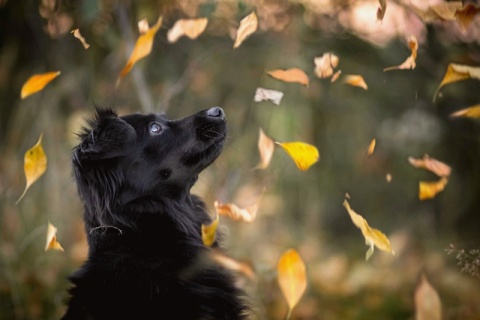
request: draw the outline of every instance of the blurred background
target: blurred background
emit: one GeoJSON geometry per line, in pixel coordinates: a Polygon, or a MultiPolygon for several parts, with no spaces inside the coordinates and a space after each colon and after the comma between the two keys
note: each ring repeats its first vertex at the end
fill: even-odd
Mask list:
{"type": "Polygon", "coordinates": [[[255,304],[255,319],[285,319],[288,307],[277,282],[276,267],[280,255],[291,247],[299,251],[307,269],[307,290],[292,312],[292,319],[416,319],[415,291],[423,274],[441,299],[442,319],[480,319],[480,123],[474,119],[449,117],[451,113],[480,103],[479,80],[469,79],[444,86],[433,103],[433,97],[450,63],[480,66],[480,19],[477,14],[466,31],[455,21],[438,21],[426,25],[412,9],[412,4],[425,11],[440,0],[389,0],[383,21],[376,20],[379,1],[357,0],[236,1],[192,0],[140,1],[0,0],[0,319],[57,319],[62,315],[69,285],[67,278],[85,259],[87,250],[82,220],[82,208],[72,176],[70,158],[78,130],[96,106],[110,107],[122,114],[136,112],[166,112],[173,120],[213,106],[223,107],[229,120],[229,136],[222,156],[202,174],[192,192],[203,196],[213,215],[215,199],[245,207],[259,200],[259,210],[254,223],[236,222],[222,216],[220,223],[229,256],[252,267],[255,276],[242,279],[255,304]],[[260,160],[257,144],[260,128],[277,142],[302,141],[317,146],[321,160],[305,172],[298,170],[290,157],[277,146],[268,169],[252,170],[260,160]],[[422,158],[425,153],[453,167],[446,189],[431,200],[418,200],[418,182],[439,180],[433,173],[410,166],[408,157],[422,158]],[[347,193],[352,208],[389,237],[396,255],[378,250],[365,262],[366,242],[342,205],[347,193]],[[145,17],[152,26],[163,15],[163,24],[155,37],[151,54],[136,64],[116,87],[117,79],[139,35],[137,22],[145,17]],[[369,90],[315,77],[313,59],[329,52],[338,56],[341,73],[363,75],[369,90]],[[15,204],[25,188],[24,153],[36,143],[41,133],[49,168],[19,203],[15,204]],[[208,27],[198,39],[180,38],[176,43],[168,43],[166,33],[179,18],[208,17],[208,27]],[[40,92],[21,100],[20,89],[30,75],[61,70],[61,75],[40,92]],[[259,18],[259,29],[236,49],[232,48],[240,20],[254,10],[259,18]],[[279,81],[267,75],[266,70],[302,68],[310,78],[309,86],[279,81]],[[383,71],[385,67],[399,65],[411,54],[406,38],[415,34],[419,44],[416,69],[383,71]],[[280,105],[252,100],[258,86],[284,92],[280,105]],[[57,238],[66,251],[44,251],[48,220],[58,228],[57,238]],[[78,27],[90,46],[87,50],[70,32],[78,27]],[[373,137],[377,140],[374,154],[367,158],[367,149],[373,137]]]}

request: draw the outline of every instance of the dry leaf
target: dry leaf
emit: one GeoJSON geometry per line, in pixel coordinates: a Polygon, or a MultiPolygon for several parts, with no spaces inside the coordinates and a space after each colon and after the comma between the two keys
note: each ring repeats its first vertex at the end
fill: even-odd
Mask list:
{"type": "Polygon", "coordinates": [[[254,100],[256,102],[266,101],[270,101],[275,104],[279,105],[284,94],[280,91],[262,88],[258,87],[260,88],[257,88],[255,93],[254,100]]]}
{"type": "Polygon", "coordinates": [[[319,160],[319,154],[318,149],[314,146],[306,143],[300,142],[284,142],[282,143],[278,142],[274,142],[282,147],[293,160],[298,168],[302,171],[306,171],[308,169],[319,160]]]}
{"type": "Polygon", "coordinates": [[[475,5],[471,3],[468,3],[464,8],[460,9],[455,12],[455,16],[457,20],[463,31],[467,31],[467,30],[474,18],[479,12],[480,14],[480,8],[475,5]]]}
{"type": "Polygon", "coordinates": [[[378,20],[382,21],[385,15],[386,11],[386,9],[387,5],[386,0],[379,0],[379,4],[380,6],[377,10],[377,20],[378,20]]]}
{"type": "Polygon", "coordinates": [[[242,274],[251,280],[255,280],[255,273],[250,265],[244,262],[240,262],[218,251],[214,251],[212,254],[212,259],[225,268],[242,274]]]}
{"type": "Polygon", "coordinates": [[[24,160],[24,170],[26,178],[26,185],[25,189],[23,193],[17,201],[16,204],[23,198],[30,186],[40,178],[45,172],[47,168],[47,158],[43,149],[42,144],[42,140],[43,134],[41,134],[37,143],[25,153],[24,160]]]}
{"type": "Polygon", "coordinates": [[[463,80],[470,79],[475,79],[480,80],[480,67],[475,67],[450,63],[444,76],[434,95],[433,101],[435,101],[437,95],[439,91],[444,85],[463,80]]]}
{"type": "Polygon", "coordinates": [[[331,78],[331,80],[330,80],[332,83],[336,81],[339,77],[341,74],[341,70],[339,70],[335,72],[331,78]]]}
{"type": "Polygon", "coordinates": [[[422,181],[419,182],[419,199],[421,200],[425,200],[434,198],[439,192],[443,191],[445,187],[448,182],[448,180],[446,177],[442,177],[439,181],[430,182],[422,181]]]}
{"type": "Polygon", "coordinates": [[[75,38],[79,39],[82,44],[84,48],[84,49],[88,49],[90,45],[87,43],[85,39],[81,34],[79,29],[75,29],[71,31],[75,38]]]}
{"type": "Polygon", "coordinates": [[[354,86],[360,87],[364,89],[364,90],[368,90],[368,87],[364,79],[361,75],[346,75],[344,79],[344,82],[347,84],[354,86]]]}
{"type": "Polygon", "coordinates": [[[306,269],[304,262],[298,253],[295,249],[290,249],[283,253],[277,265],[278,279],[279,285],[288,304],[289,309],[287,319],[289,319],[293,310],[302,296],[307,286],[306,269]]]}
{"type": "Polygon", "coordinates": [[[49,222],[48,221],[48,226],[47,230],[46,239],[45,252],[49,250],[52,250],[65,251],[57,240],[56,236],[57,230],[57,228],[49,222]]]}
{"type": "Polygon", "coordinates": [[[451,114],[450,116],[453,117],[459,117],[476,118],[480,118],[480,103],[479,105],[475,105],[471,107],[464,109],[458,111],[451,114]]]}
{"type": "Polygon", "coordinates": [[[457,19],[455,17],[457,10],[462,10],[463,6],[462,1],[451,1],[447,2],[437,5],[428,6],[427,10],[422,10],[412,5],[413,11],[426,23],[431,23],[437,21],[442,21],[446,20],[449,21],[457,19]]]}
{"type": "Polygon", "coordinates": [[[117,83],[118,86],[119,81],[128,73],[136,62],[150,54],[153,44],[154,37],[156,33],[159,29],[162,23],[162,17],[159,17],[157,23],[144,34],[140,36],[137,40],[134,48],[125,66],[122,70],[120,74],[117,83]]]}
{"type": "Polygon", "coordinates": [[[60,71],[55,72],[50,72],[31,76],[23,85],[21,91],[21,99],[24,99],[29,96],[41,90],[48,84],[58,76],[60,75],[60,71]]]}
{"type": "Polygon", "coordinates": [[[401,65],[384,68],[383,72],[384,71],[386,71],[398,69],[415,69],[416,65],[415,61],[417,56],[418,47],[418,43],[416,38],[414,35],[410,35],[408,39],[408,44],[411,51],[411,54],[401,65]]]}
{"type": "Polygon", "coordinates": [[[276,79],[286,82],[293,82],[302,84],[306,86],[310,85],[309,84],[309,79],[307,75],[306,75],[304,71],[298,68],[293,68],[285,70],[279,69],[268,71],[267,70],[267,74],[276,79]]]}
{"type": "Polygon", "coordinates": [[[428,281],[425,275],[422,275],[420,282],[417,286],[415,290],[415,294],[414,298],[415,304],[415,320],[442,320],[442,307],[440,298],[437,292],[434,288],[428,281]]]}
{"type": "Polygon", "coordinates": [[[389,173],[386,174],[386,179],[387,183],[390,183],[392,180],[392,175],[389,173]]]}
{"type": "Polygon", "coordinates": [[[147,33],[150,28],[148,22],[149,21],[145,18],[139,21],[138,22],[138,26],[139,34],[142,35],[146,33],[147,33]]]}
{"type": "Polygon", "coordinates": [[[325,54],[319,57],[315,57],[314,60],[315,67],[314,71],[315,75],[319,78],[327,78],[333,75],[334,71],[334,67],[335,68],[339,65],[339,60],[338,56],[337,56],[332,53],[325,53],[325,54]]]}
{"type": "Polygon", "coordinates": [[[379,230],[370,227],[365,219],[360,215],[355,212],[350,206],[347,200],[344,200],[343,205],[347,210],[351,218],[353,223],[360,229],[366,241],[366,244],[370,246],[370,247],[366,254],[366,261],[370,258],[374,251],[374,246],[381,250],[394,254],[393,248],[392,250],[389,239],[379,230]]]}
{"type": "Polygon", "coordinates": [[[198,18],[196,19],[181,19],[177,21],[172,28],[168,31],[167,36],[168,42],[172,43],[176,42],[180,37],[185,36],[191,39],[196,39],[199,35],[203,33],[208,23],[208,18],[198,18]]]}
{"type": "Polygon", "coordinates": [[[271,138],[267,136],[261,128],[260,129],[259,134],[258,147],[260,156],[260,160],[259,164],[254,168],[259,169],[264,169],[268,167],[272,158],[275,147],[275,143],[271,138]]]}
{"type": "Polygon", "coordinates": [[[217,212],[215,220],[213,220],[210,224],[206,225],[202,224],[201,226],[202,240],[204,244],[204,245],[209,247],[212,246],[215,241],[216,237],[216,232],[219,221],[219,216],[217,212]]]}
{"type": "Polygon", "coordinates": [[[258,209],[258,202],[253,205],[244,208],[240,208],[236,205],[232,203],[226,203],[226,204],[215,201],[214,205],[218,215],[222,215],[227,216],[235,221],[252,222],[255,220],[258,209]]]}
{"type": "Polygon", "coordinates": [[[373,155],[375,148],[376,144],[376,140],[375,138],[371,140],[367,153],[367,157],[369,157],[373,155]]]}
{"type": "Polygon", "coordinates": [[[450,175],[451,171],[451,167],[433,158],[431,158],[426,153],[422,159],[418,159],[411,157],[408,158],[409,163],[416,168],[422,168],[432,172],[436,174],[437,176],[442,177],[446,177],[450,175]]]}
{"type": "Polygon", "coordinates": [[[258,20],[257,16],[254,11],[241,20],[239,27],[237,31],[236,39],[233,46],[234,49],[239,47],[244,41],[244,40],[256,31],[258,27],[258,20]]]}

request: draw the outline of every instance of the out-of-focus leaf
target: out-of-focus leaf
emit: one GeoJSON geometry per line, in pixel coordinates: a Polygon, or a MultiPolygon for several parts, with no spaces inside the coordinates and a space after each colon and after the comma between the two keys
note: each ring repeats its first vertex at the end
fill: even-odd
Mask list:
{"type": "Polygon", "coordinates": [[[306,171],[308,169],[319,160],[319,154],[318,149],[314,146],[306,143],[300,142],[274,142],[278,145],[282,147],[293,160],[298,168],[302,171],[306,171]]]}
{"type": "Polygon", "coordinates": [[[41,90],[48,84],[58,76],[60,75],[60,70],[55,72],[49,72],[41,74],[33,75],[26,81],[22,87],[21,92],[21,99],[24,99],[29,96],[41,90]]]}
{"type": "Polygon", "coordinates": [[[284,93],[280,91],[262,88],[258,87],[260,88],[257,88],[255,93],[254,100],[256,102],[266,101],[270,101],[275,104],[278,105],[280,104],[281,100],[283,97],[284,93]]]}
{"type": "Polygon", "coordinates": [[[289,308],[287,319],[289,319],[293,310],[302,296],[307,286],[306,267],[301,257],[295,249],[290,249],[282,254],[277,265],[278,279],[279,285],[288,304],[289,308]]]}
{"type": "Polygon", "coordinates": [[[445,2],[441,4],[429,6],[427,10],[423,10],[416,7],[412,5],[412,9],[425,23],[429,23],[437,21],[447,20],[448,21],[456,19],[455,15],[457,11],[462,9],[463,7],[462,1],[452,1],[448,2],[445,2]]]}
{"type": "Polygon", "coordinates": [[[275,143],[271,138],[267,136],[261,128],[260,129],[259,134],[258,147],[260,156],[260,160],[259,164],[254,168],[259,169],[264,169],[268,167],[269,165],[274,152],[275,147],[275,143]]]}
{"type": "Polygon", "coordinates": [[[237,31],[236,39],[233,46],[234,49],[239,47],[245,40],[248,37],[256,31],[258,27],[258,20],[257,16],[254,11],[241,20],[240,25],[237,31]]]}
{"type": "Polygon", "coordinates": [[[24,160],[24,170],[26,178],[26,185],[25,189],[23,193],[17,201],[16,204],[23,198],[30,186],[40,178],[45,172],[47,168],[47,158],[42,146],[42,140],[43,134],[41,134],[37,143],[25,153],[24,160]]]}
{"type": "Polygon", "coordinates": [[[47,230],[46,239],[45,252],[49,250],[52,250],[65,251],[57,240],[56,233],[57,233],[57,229],[54,225],[49,222],[48,221],[48,226],[47,230]]]}
{"type": "Polygon", "coordinates": [[[90,45],[87,43],[85,39],[81,34],[79,29],[75,29],[70,32],[75,36],[73,37],[77,38],[81,42],[84,48],[84,49],[88,49],[90,45]]]}
{"type": "Polygon", "coordinates": [[[238,221],[248,222],[252,222],[255,220],[258,209],[258,202],[252,205],[245,208],[240,208],[236,205],[232,203],[226,203],[226,204],[215,201],[214,205],[218,215],[222,215],[227,216],[233,220],[238,221]]]}
{"type": "Polygon", "coordinates": [[[416,65],[416,60],[418,48],[418,43],[416,38],[414,35],[410,35],[408,39],[408,44],[411,51],[411,54],[401,65],[384,68],[383,72],[384,71],[386,71],[398,69],[415,69],[416,65]]]}
{"type": "Polygon", "coordinates": [[[127,73],[128,74],[131,69],[136,62],[150,54],[153,44],[154,37],[157,32],[161,26],[162,22],[162,17],[159,17],[157,23],[144,34],[140,35],[136,42],[135,46],[125,66],[122,70],[118,79],[117,86],[119,82],[127,73]]]}
{"type": "Polygon", "coordinates": [[[451,114],[450,116],[453,117],[459,117],[476,118],[480,118],[480,103],[479,105],[475,105],[471,107],[464,109],[458,111],[451,114]]]}
{"type": "Polygon", "coordinates": [[[459,24],[463,30],[463,31],[467,31],[467,30],[474,18],[479,12],[480,14],[480,8],[475,5],[471,3],[468,3],[464,8],[460,9],[455,12],[455,16],[459,24]]]}
{"type": "Polygon", "coordinates": [[[369,146],[367,153],[367,157],[369,157],[373,155],[375,148],[376,144],[376,140],[377,139],[373,138],[370,143],[369,146]]]}
{"type": "Polygon", "coordinates": [[[332,76],[334,72],[334,68],[338,67],[339,62],[339,58],[335,54],[328,52],[319,57],[315,57],[314,60],[315,67],[314,71],[315,75],[319,78],[327,78],[332,76]]]}
{"type": "Polygon", "coordinates": [[[392,175],[389,173],[386,174],[386,179],[387,183],[390,183],[392,180],[392,175]]]}
{"type": "Polygon", "coordinates": [[[415,292],[414,298],[415,304],[415,320],[442,320],[442,307],[440,298],[437,292],[433,286],[429,283],[425,275],[422,275],[420,282],[417,286],[415,292]]]}
{"type": "Polygon", "coordinates": [[[374,246],[383,251],[394,253],[393,249],[391,247],[389,239],[379,230],[369,226],[367,221],[360,215],[355,212],[350,206],[347,200],[344,200],[343,204],[349,214],[351,218],[353,223],[360,229],[366,241],[366,244],[370,246],[370,247],[366,254],[366,261],[370,258],[374,251],[374,246]]]}
{"type": "Polygon", "coordinates": [[[138,25],[139,34],[142,35],[146,33],[147,33],[150,28],[148,22],[149,21],[145,18],[141,20],[139,20],[137,25],[138,25]]]}
{"type": "Polygon", "coordinates": [[[387,5],[386,0],[379,0],[379,4],[380,6],[377,10],[377,20],[378,20],[382,21],[385,15],[386,11],[386,9],[387,5]]]}
{"type": "Polygon", "coordinates": [[[332,83],[336,81],[339,77],[341,74],[341,70],[339,70],[335,72],[332,76],[330,80],[332,83]]]}
{"type": "Polygon", "coordinates": [[[419,159],[411,157],[408,158],[409,163],[416,168],[421,168],[425,169],[434,173],[438,176],[441,177],[446,177],[450,175],[451,171],[451,167],[433,158],[432,158],[427,154],[425,154],[423,158],[419,159]]]}
{"type": "Polygon", "coordinates": [[[191,39],[196,39],[199,35],[203,33],[208,23],[208,18],[198,18],[196,19],[181,19],[177,21],[172,28],[168,31],[167,36],[168,42],[172,43],[176,42],[180,37],[185,36],[191,39]]]}
{"type": "Polygon", "coordinates": [[[432,182],[420,181],[419,184],[419,199],[421,200],[425,200],[434,198],[439,192],[443,191],[448,182],[448,180],[446,177],[442,177],[440,180],[432,182]]]}
{"type": "Polygon", "coordinates": [[[215,241],[216,237],[216,233],[219,221],[219,216],[217,212],[215,220],[213,220],[210,224],[206,225],[202,224],[201,226],[202,240],[204,244],[204,245],[209,247],[212,246],[215,241]]]}
{"type": "Polygon", "coordinates": [[[433,101],[435,101],[437,95],[440,89],[445,85],[455,82],[468,79],[475,79],[480,80],[480,67],[476,67],[451,63],[450,63],[444,76],[434,95],[433,101]]]}
{"type": "Polygon", "coordinates": [[[279,69],[268,71],[267,70],[267,74],[276,79],[286,82],[291,82],[303,84],[303,85],[308,86],[309,84],[309,79],[307,75],[306,75],[304,71],[298,68],[293,68],[285,70],[279,69]]]}
{"type": "Polygon", "coordinates": [[[254,271],[252,267],[247,263],[238,261],[232,258],[227,256],[221,252],[216,250],[212,252],[212,259],[225,268],[241,274],[252,280],[254,280],[256,276],[254,271]]]}
{"type": "Polygon", "coordinates": [[[345,83],[350,85],[359,87],[365,89],[363,90],[368,90],[368,86],[365,81],[363,77],[360,75],[346,75],[344,79],[344,81],[345,83]]]}

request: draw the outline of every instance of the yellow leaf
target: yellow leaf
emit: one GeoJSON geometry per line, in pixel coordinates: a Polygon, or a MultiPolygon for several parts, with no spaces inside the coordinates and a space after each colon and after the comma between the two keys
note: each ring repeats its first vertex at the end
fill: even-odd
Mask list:
{"type": "Polygon", "coordinates": [[[451,167],[433,158],[431,158],[426,153],[422,159],[418,159],[411,157],[408,158],[409,163],[416,168],[422,168],[434,173],[438,176],[441,177],[446,177],[450,175],[451,171],[451,167]]]}
{"type": "Polygon", "coordinates": [[[42,144],[42,140],[43,134],[41,134],[37,143],[25,153],[24,160],[24,170],[26,178],[26,185],[25,189],[23,193],[17,201],[16,204],[23,198],[30,186],[42,176],[45,172],[47,168],[47,158],[43,149],[42,144]]]}
{"type": "Polygon", "coordinates": [[[140,35],[136,42],[135,46],[125,66],[122,70],[118,79],[117,84],[118,86],[119,81],[128,73],[136,62],[150,54],[153,44],[154,37],[156,33],[159,29],[162,23],[162,17],[159,17],[157,23],[144,34],[140,35]]]}
{"type": "Polygon", "coordinates": [[[48,223],[48,227],[47,231],[46,238],[45,252],[49,250],[52,250],[65,251],[57,240],[56,236],[57,230],[57,228],[49,222],[48,223]]]}
{"type": "Polygon", "coordinates": [[[71,31],[75,38],[79,39],[82,44],[84,48],[84,49],[88,49],[90,45],[87,43],[85,39],[81,34],[79,29],[75,29],[71,31]]]}
{"type": "Polygon", "coordinates": [[[244,262],[240,262],[232,258],[227,256],[221,252],[217,251],[212,251],[212,259],[225,268],[242,274],[251,280],[255,279],[255,273],[251,266],[244,262]]]}
{"type": "Polygon", "coordinates": [[[314,60],[315,67],[314,71],[315,75],[319,78],[327,78],[333,75],[334,71],[334,67],[335,68],[338,66],[339,62],[339,58],[335,55],[332,53],[325,53],[325,54],[319,57],[315,57],[314,60]]]}
{"type": "Polygon", "coordinates": [[[357,226],[361,231],[366,241],[366,244],[370,246],[370,247],[366,254],[366,261],[370,258],[374,250],[374,246],[383,251],[394,253],[389,240],[380,230],[373,228],[369,226],[367,221],[360,215],[355,212],[350,206],[347,200],[344,200],[343,205],[347,210],[355,226],[357,226]]]}
{"type": "Polygon", "coordinates": [[[31,76],[23,85],[21,91],[21,99],[24,99],[29,96],[37,92],[42,90],[42,89],[59,75],[60,75],[60,71],[55,72],[50,72],[31,76]]]}
{"type": "Polygon", "coordinates": [[[279,69],[268,71],[267,70],[267,74],[276,79],[286,82],[293,82],[302,84],[306,86],[310,85],[309,84],[309,79],[307,75],[306,75],[304,71],[298,68],[293,68],[285,70],[279,69]]]}
{"type": "Polygon", "coordinates": [[[470,78],[480,80],[480,67],[475,67],[450,63],[444,76],[434,95],[433,101],[435,102],[436,97],[439,91],[444,85],[463,80],[470,79],[470,78]]]}
{"type": "Polygon", "coordinates": [[[467,31],[467,30],[474,18],[479,12],[480,14],[480,8],[475,5],[471,3],[468,3],[464,8],[460,9],[455,12],[455,16],[459,24],[463,30],[463,31],[467,31]]]}
{"type": "Polygon", "coordinates": [[[411,51],[411,54],[401,65],[384,68],[383,72],[384,71],[387,71],[397,69],[415,69],[416,65],[416,60],[418,48],[418,43],[416,37],[412,34],[408,39],[408,44],[411,51]]]}
{"type": "Polygon", "coordinates": [[[442,177],[439,181],[430,182],[420,181],[419,184],[419,199],[421,200],[425,200],[434,198],[439,192],[443,191],[445,187],[448,182],[448,180],[446,177],[442,177]]]}
{"type": "Polygon", "coordinates": [[[360,87],[364,89],[364,90],[368,90],[368,86],[365,81],[363,77],[360,75],[346,75],[344,81],[347,84],[354,86],[360,87]]]}
{"type": "Polygon", "coordinates": [[[425,275],[422,275],[420,282],[417,286],[415,290],[414,300],[415,302],[415,320],[442,320],[442,307],[440,298],[437,292],[434,288],[428,281],[425,275]]]}
{"type": "Polygon", "coordinates": [[[371,140],[367,153],[367,157],[369,157],[373,155],[375,148],[376,144],[376,140],[375,138],[371,140]]]}
{"type": "Polygon", "coordinates": [[[480,103],[479,105],[475,105],[471,107],[457,111],[457,112],[451,114],[450,116],[453,117],[459,117],[476,118],[480,118],[480,103]]]}
{"type": "Polygon", "coordinates": [[[382,21],[386,12],[386,9],[387,5],[386,0],[379,0],[380,7],[377,10],[377,20],[378,20],[382,21]]]}
{"type": "Polygon", "coordinates": [[[277,265],[278,279],[279,285],[288,304],[289,308],[287,319],[289,319],[293,309],[295,307],[302,296],[307,286],[306,269],[304,262],[298,253],[295,249],[290,249],[282,254],[277,265]]]}
{"type": "Polygon", "coordinates": [[[266,101],[270,101],[275,104],[279,105],[284,94],[280,91],[267,89],[263,88],[257,88],[255,93],[254,100],[256,102],[266,101]]]}
{"type": "Polygon", "coordinates": [[[259,164],[254,168],[258,169],[264,169],[268,167],[270,163],[275,148],[275,144],[273,140],[265,134],[261,128],[260,129],[258,144],[258,147],[260,155],[260,160],[259,164]]]}
{"type": "Polygon", "coordinates": [[[305,171],[308,169],[319,160],[319,154],[318,149],[314,146],[306,143],[300,142],[284,142],[282,143],[278,142],[274,142],[281,146],[293,160],[298,168],[303,171],[305,171]]]}
{"type": "Polygon", "coordinates": [[[185,36],[191,39],[196,39],[199,35],[203,33],[208,23],[208,18],[198,18],[196,19],[181,19],[177,21],[172,28],[168,31],[167,36],[168,42],[172,43],[176,42],[180,37],[185,36]]]}
{"type": "Polygon", "coordinates": [[[240,208],[236,205],[232,203],[228,203],[226,204],[215,201],[214,205],[218,215],[222,215],[227,216],[232,219],[238,221],[248,222],[252,222],[255,220],[258,209],[258,203],[245,208],[240,208]]]}
{"type": "Polygon", "coordinates": [[[245,39],[256,31],[258,27],[258,19],[254,11],[241,20],[240,25],[237,31],[236,39],[233,46],[234,49],[239,47],[244,41],[245,39]]]}
{"type": "Polygon", "coordinates": [[[209,247],[212,246],[215,241],[216,236],[216,232],[219,221],[219,216],[217,213],[215,220],[213,220],[210,224],[206,225],[202,224],[201,226],[202,240],[204,244],[205,245],[209,247]]]}

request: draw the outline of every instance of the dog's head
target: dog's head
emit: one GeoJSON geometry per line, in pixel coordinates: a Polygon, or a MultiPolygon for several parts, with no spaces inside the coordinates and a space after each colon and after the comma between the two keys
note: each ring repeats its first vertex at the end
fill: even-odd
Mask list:
{"type": "Polygon", "coordinates": [[[120,117],[111,110],[98,110],[96,115],[80,135],[81,143],[75,148],[73,158],[74,171],[80,195],[86,207],[90,225],[103,225],[102,217],[117,206],[146,198],[156,199],[184,197],[196,181],[200,172],[213,162],[221,152],[226,136],[227,127],[225,114],[221,108],[215,107],[178,120],[170,120],[163,114],[134,114],[120,117]]]}

